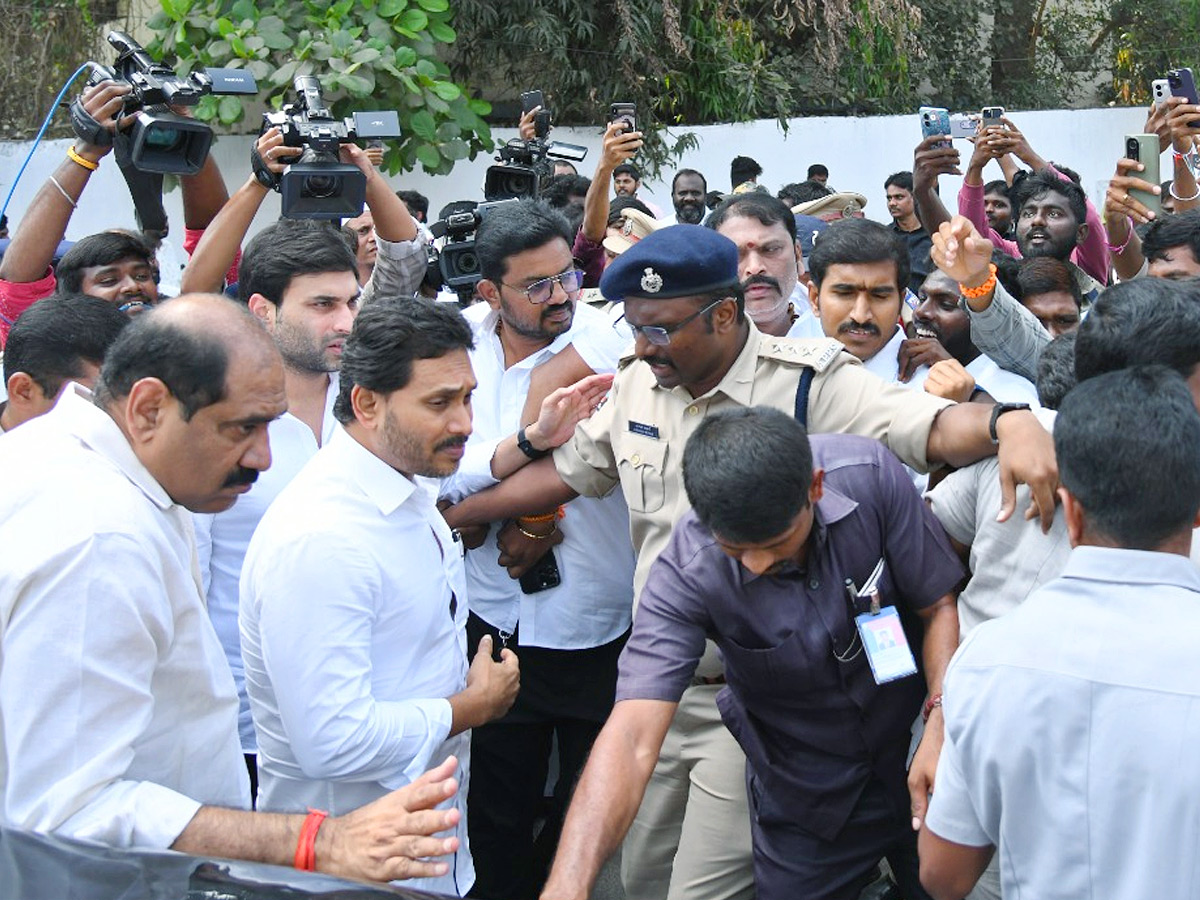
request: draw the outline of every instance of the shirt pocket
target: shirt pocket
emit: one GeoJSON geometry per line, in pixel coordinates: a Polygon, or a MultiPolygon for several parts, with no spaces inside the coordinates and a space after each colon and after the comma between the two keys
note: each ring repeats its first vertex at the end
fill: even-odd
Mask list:
{"type": "Polygon", "coordinates": [[[730,639],[721,641],[719,647],[725,659],[727,673],[734,676],[742,693],[750,696],[760,695],[770,702],[785,684],[787,695],[793,699],[809,694],[820,693],[839,684],[837,664],[832,655],[832,650],[821,641],[815,641],[797,629],[773,647],[761,648],[747,648],[730,639]]]}
{"type": "Polygon", "coordinates": [[[618,469],[621,486],[630,510],[645,513],[653,513],[661,509],[665,501],[665,487],[664,468],[668,445],[661,441],[634,438],[623,443],[618,462],[618,469]]]}

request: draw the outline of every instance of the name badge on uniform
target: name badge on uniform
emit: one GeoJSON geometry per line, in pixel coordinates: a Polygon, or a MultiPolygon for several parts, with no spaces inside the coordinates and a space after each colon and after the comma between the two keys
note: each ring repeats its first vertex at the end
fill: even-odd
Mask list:
{"type": "Polygon", "coordinates": [[[659,439],[660,435],[658,427],[630,420],[628,424],[628,428],[629,432],[655,439],[659,439]]]}
{"type": "Polygon", "coordinates": [[[916,674],[917,668],[895,606],[887,606],[879,610],[877,614],[865,613],[856,617],[855,622],[872,671],[878,685],[916,674]]]}

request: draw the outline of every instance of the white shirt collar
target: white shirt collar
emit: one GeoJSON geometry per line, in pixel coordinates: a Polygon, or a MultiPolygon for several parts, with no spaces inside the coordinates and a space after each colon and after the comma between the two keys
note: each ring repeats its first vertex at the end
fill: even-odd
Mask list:
{"type": "Polygon", "coordinates": [[[385,462],[351,436],[344,427],[338,427],[328,443],[328,452],[341,456],[344,460],[345,471],[362,492],[377,506],[382,514],[389,515],[406,502],[417,490],[415,483],[385,462]]]}

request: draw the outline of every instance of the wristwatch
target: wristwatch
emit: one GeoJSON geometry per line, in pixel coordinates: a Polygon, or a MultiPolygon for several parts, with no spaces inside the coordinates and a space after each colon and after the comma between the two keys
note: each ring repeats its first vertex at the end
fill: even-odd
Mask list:
{"type": "Polygon", "coordinates": [[[517,434],[517,446],[530,460],[537,460],[549,455],[550,450],[539,450],[533,447],[526,435],[526,428],[522,425],[517,434]]]}
{"type": "Polygon", "coordinates": [[[1020,410],[1030,410],[1031,406],[1027,403],[998,403],[993,407],[988,427],[990,439],[994,445],[998,445],[999,441],[997,433],[997,424],[999,417],[1009,412],[1020,410]]]}

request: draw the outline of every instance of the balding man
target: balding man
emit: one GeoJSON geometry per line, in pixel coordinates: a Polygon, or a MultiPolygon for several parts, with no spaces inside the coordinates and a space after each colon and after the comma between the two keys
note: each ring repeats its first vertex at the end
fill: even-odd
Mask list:
{"type": "Polygon", "coordinates": [[[92,401],[72,391],[49,413],[6,437],[0,456],[4,471],[22,471],[0,498],[0,677],[0,824],[129,847],[169,848],[192,853],[263,861],[380,880],[445,873],[446,864],[415,860],[456,851],[457,840],[423,837],[454,825],[458,813],[428,810],[453,793],[452,760],[411,786],[340,818],[250,814],[247,776],[236,734],[237,696],[219,643],[205,613],[189,512],[217,512],[230,507],[271,462],[266,425],[286,410],[283,367],[271,338],[244,309],[218,296],[196,295],[178,299],[130,325],[109,351],[92,401]]]}

